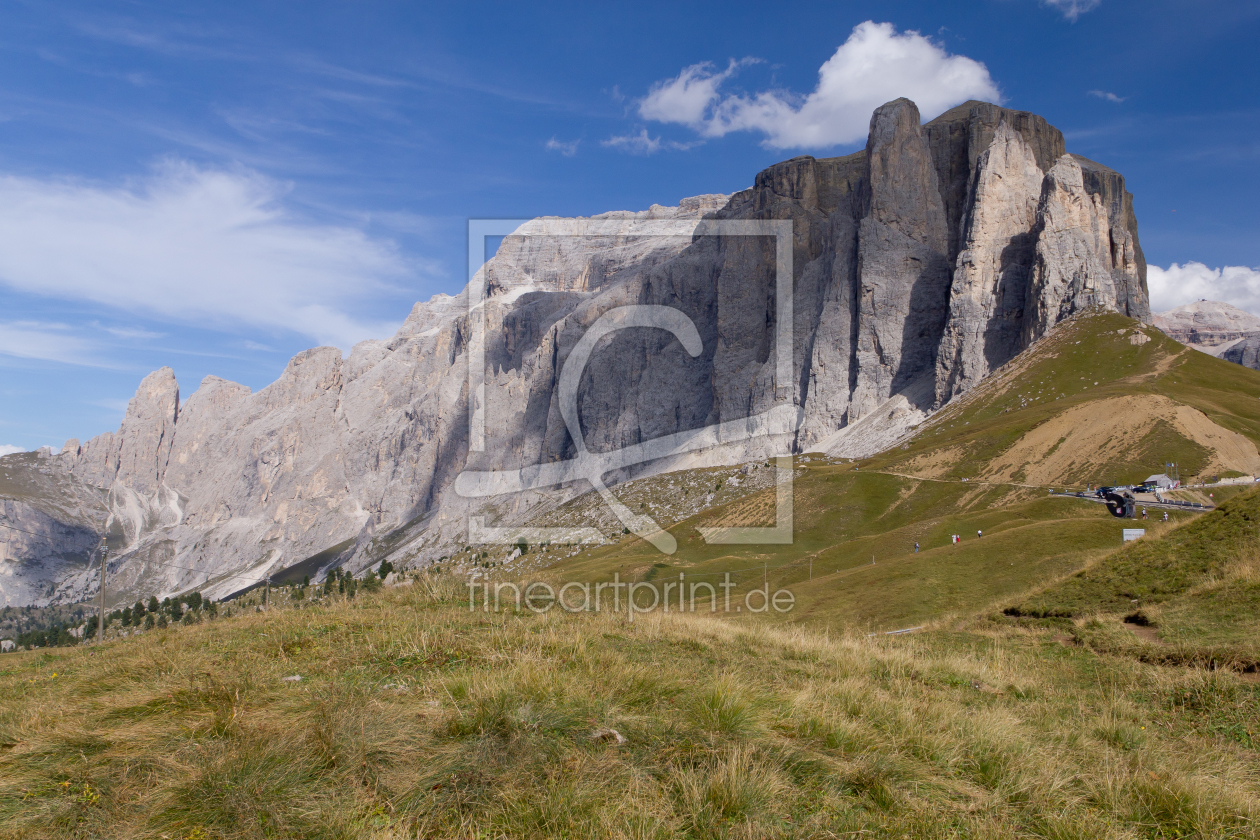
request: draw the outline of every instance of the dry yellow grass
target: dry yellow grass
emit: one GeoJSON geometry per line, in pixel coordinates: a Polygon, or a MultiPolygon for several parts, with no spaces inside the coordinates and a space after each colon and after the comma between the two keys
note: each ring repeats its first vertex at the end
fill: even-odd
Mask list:
{"type": "Polygon", "coordinates": [[[389,590],[345,603],[252,613],[86,648],[24,653],[0,660],[0,835],[7,837],[232,838],[273,837],[470,838],[1050,837],[1056,838],[1255,837],[1260,763],[1249,734],[1219,729],[1221,719],[1258,710],[1256,688],[1229,674],[1157,667],[1060,646],[1047,633],[1013,628],[871,638],[673,614],[645,616],[485,614],[458,603],[460,588],[438,583],[389,590]],[[603,728],[617,729],[628,743],[590,737],[603,728]]]}

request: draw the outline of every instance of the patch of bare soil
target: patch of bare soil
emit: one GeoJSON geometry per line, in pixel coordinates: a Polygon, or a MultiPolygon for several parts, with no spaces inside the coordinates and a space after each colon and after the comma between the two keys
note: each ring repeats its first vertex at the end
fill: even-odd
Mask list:
{"type": "Polygon", "coordinates": [[[1154,644],[1161,645],[1167,644],[1160,636],[1156,628],[1149,626],[1144,626],[1133,624],[1125,624],[1138,638],[1154,644]]]}
{"type": "Polygon", "coordinates": [[[1202,412],[1159,395],[1129,395],[1098,400],[1072,408],[1048,420],[1026,434],[991,463],[984,477],[991,480],[1012,481],[1022,470],[1024,482],[1043,485],[1063,482],[1077,464],[1105,462],[1114,458],[1116,449],[1128,441],[1140,439],[1160,420],[1171,423],[1178,432],[1213,452],[1209,471],[1235,470],[1248,474],[1260,472],[1260,453],[1252,441],[1213,422],[1202,412]]]}
{"type": "Polygon", "coordinates": [[[907,474],[919,477],[934,479],[943,477],[964,456],[965,448],[956,446],[942,448],[920,455],[901,463],[899,469],[907,474]]]}

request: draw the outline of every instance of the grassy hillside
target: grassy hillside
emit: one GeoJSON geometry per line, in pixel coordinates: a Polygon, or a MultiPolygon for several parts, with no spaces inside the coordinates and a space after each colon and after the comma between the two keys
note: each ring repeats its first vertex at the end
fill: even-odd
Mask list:
{"type": "Polygon", "coordinates": [[[1186,348],[1154,329],[1113,313],[1095,313],[1066,323],[968,394],[938,413],[918,435],[901,447],[871,460],[874,467],[937,477],[984,477],[1037,484],[1133,483],[1162,470],[1164,462],[1180,463],[1183,480],[1260,471],[1260,373],[1186,348]]]}
{"type": "Polygon", "coordinates": [[[1160,539],[1142,539],[1006,609],[1006,614],[1017,617],[1082,619],[1072,624],[1077,639],[1096,648],[1119,651],[1150,660],[1260,670],[1260,488],[1224,502],[1219,509],[1167,533],[1160,539]]]}
{"type": "Polygon", "coordinates": [[[580,838],[1053,837],[1057,838],[1256,837],[1260,781],[1255,774],[1260,688],[1230,674],[1162,667],[1058,644],[1049,631],[997,628],[874,638],[676,614],[627,620],[610,614],[471,613],[454,590],[416,585],[318,606],[237,616],[85,648],[0,656],[0,835],[16,838],[580,838]]]}
{"type": "Polygon", "coordinates": [[[1102,506],[1048,497],[1041,491],[997,485],[919,480],[812,461],[801,465],[795,484],[796,528],[792,545],[708,545],[696,527],[730,520],[765,525],[772,514],[769,492],[743,501],[735,511],[720,507],[670,527],[680,546],[675,556],[664,556],[640,539],[627,536],[616,545],[593,549],[554,565],[547,571],[566,580],[608,580],[615,572],[623,579],[668,580],[684,573],[689,580],[715,580],[729,570],[742,591],[762,585],[764,574],[773,590],[785,586],[795,593],[799,606],[783,620],[868,630],[893,630],[917,624],[959,609],[972,609],[1071,571],[1121,545],[1121,526],[1102,506]],[[957,546],[950,541],[951,534],[963,535],[957,546]]]}

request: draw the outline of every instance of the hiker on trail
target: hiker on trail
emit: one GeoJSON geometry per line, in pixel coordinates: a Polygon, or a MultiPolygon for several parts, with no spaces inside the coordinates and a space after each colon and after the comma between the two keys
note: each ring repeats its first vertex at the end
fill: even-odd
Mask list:
{"type": "Polygon", "coordinates": [[[914,546],[914,553],[918,553],[920,547],[918,542],[916,542],[914,546]]]}
{"type": "Polygon", "coordinates": [[[982,538],[982,530],[980,530],[978,529],[977,533],[977,537],[980,538],[982,538]]]}

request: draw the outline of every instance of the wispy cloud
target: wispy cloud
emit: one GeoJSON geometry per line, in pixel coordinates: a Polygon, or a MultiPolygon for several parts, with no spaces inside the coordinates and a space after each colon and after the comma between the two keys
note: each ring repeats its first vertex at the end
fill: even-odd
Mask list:
{"type": "Polygon", "coordinates": [[[1184,264],[1172,264],[1167,270],[1154,265],[1148,266],[1148,284],[1152,311],[1159,312],[1204,299],[1222,301],[1260,316],[1260,269],[1243,266],[1229,266],[1213,269],[1200,262],[1191,261],[1184,264]]]}
{"type": "Polygon", "coordinates": [[[7,455],[20,453],[28,451],[21,447],[5,444],[7,445],[0,445],[0,458],[7,455]]]}
{"type": "Polygon", "coordinates": [[[550,151],[557,151],[566,157],[573,157],[576,153],[581,140],[579,139],[571,141],[560,141],[554,136],[545,143],[545,148],[550,151]]]}
{"type": "Polygon", "coordinates": [[[126,412],[130,404],[128,399],[122,398],[105,398],[103,399],[97,399],[88,401],[90,405],[122,413],[126,412]]]}
{"type": "MultiPolygon", "coordinates": [[[[405,261],[391,241],[371,237],[359,228],[316,224],[294,215],[284,203],[287,186],[250,171],[208,170],[173,162],[142,181],[117,188],[72,181],[0,176],[0,283],[29,293],[104,304],[128,312],[201,325],[250,326],[289,330],[346,349],[361,339],[386,336],[396,324],[355,316],[356,305],[414,275],[418,267],[405,261]]],[[[43,358],[83,358],[83,346],[67,354],[46,341],[43,358]]],[[[23,356],[21,342],[9,342],[7,353],[23,356]]]]}
{"type": "Polygon", "coordinates": [[[252,351],[265,352],[274,352],[274,348],[268,345],[250,340],[245,340],[243,343],[245,348],[252,351]]]}
{"type": "Polygon", "coordinates": [[[1120,103],[1125,101],[1126,97],[1121,97],[1114,93],[1100,90],[1090,90],[1087,94],[1114,103],[1120,103]]]}
{"type": "Polygon", "coordinates": [[[1068,20],[1074,23],[1082,15],[1096,8],[1101,4],[1101,0],[1042,0],[1043,4],[1059,11],[1068,20]]]}
{"type": "Polygon", "coordinates": [[[118,338],[137,340],[150,340],[165,337],[165,333],[154,332],[137,328],[115,327],[104,326],[94,322],[93,325],[118,338]]]}
{"type": "Polygon", "coordinates": [[[24,359],[47,361],[90,367],[111,368],[116,366],[107,360],[100,345],[77,334],[76,330],[66,324],[29,321],[0,322],[0,355],[24,359]]]}
{"type": "MultiPolygon", "coordinates": [[[[722,86],[754,58],[731,62],[720,72],[707,62],[684,68],[677,77],[656,83],[639,105],[639,115],[645,119],[688,126],[703,137],[720,137],[735,131],[757,131],[765,136],[764,145],[773,148],[824,148],[865,139],[872,111],[881,104],[902,96],[913,99],[927,118],[969,99],[1001,100],[1000,92],[984,64],[967,57],[949,54],[943,47],[915,31],[898,32],[892,24],[867,21],[855,27],[848,38],[820,68],[818,85],[812,93],[804,96],[781,90],[764,91],[751,96],[722,94],[722,86]]],[[[640,137],[623,138],[625,147],[634,144],[650,154],[650,140],[644,131],[640,137]]]]}
{"type": "Polygon", "coordinates": [[[684,151],[703,144],[703,140],[684,142],[665,140],[659,137],[651,137],[646,129],[641,129],[639,133],[612,137],[600,142],[603,146],[620,150],[633,154],[650,155],[662,150],[673,150],[684,151]]]}

